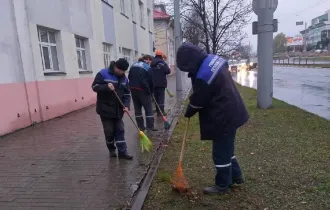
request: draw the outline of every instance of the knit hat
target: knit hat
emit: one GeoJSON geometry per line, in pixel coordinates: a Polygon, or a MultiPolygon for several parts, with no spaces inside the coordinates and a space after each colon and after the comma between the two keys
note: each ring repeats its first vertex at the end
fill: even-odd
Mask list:
{"type": "Polygon", "coordinates": [[[156,50],[155,55],[158,56],[162,56],[163,54],[161,50],[156,50]]]}
{"type": "Polygon", "coordinates": [[[128,69],[129,65],[128,61],[126,59],[122,58],[118,59],[115,63],[115,66],[119,69],[125,71],[128,69]]]}

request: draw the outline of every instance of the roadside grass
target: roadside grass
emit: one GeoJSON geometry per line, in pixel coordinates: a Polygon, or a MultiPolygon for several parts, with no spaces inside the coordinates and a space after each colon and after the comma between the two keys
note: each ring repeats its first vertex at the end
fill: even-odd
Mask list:
{"type": "Polygon", "coordinates": [[[172,137],[153,182],[143,209],[147,210],[200,209],[261,209],[265,210],[280,209],[330,209],[330,122],[312,114],[278,100],[273,100],[273,108],[268,110],[261,110],[256,108],[256,91],[247,87],[238,86],[251,116],[249,122],[239,130],[236,140],[236,154],[243,170],[246,182],[243,186],[234,188],[232,194],[220,196],[209,196],[201,194],[203,187],[214,184],[214,170],[211,155],[211,141],[204,142],[199,140],[199,131],[198,116],[194,117],[191,122],[184,160],[184,173],[189,182],[192,192],[188,195],[181,195],[171,189],[169,181],[177,166],[186,119],[181,117],[172,137]]]}

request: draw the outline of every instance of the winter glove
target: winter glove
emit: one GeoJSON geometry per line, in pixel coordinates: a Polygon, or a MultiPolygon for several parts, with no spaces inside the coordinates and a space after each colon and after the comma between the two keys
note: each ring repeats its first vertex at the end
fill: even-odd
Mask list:
{"type": "Polygon", "coordinates": [[[188,106],[184,115],[184,117],[189,118],[193,117],[196,112],[191,108],[192,107],[188,105],[188,106]]]}

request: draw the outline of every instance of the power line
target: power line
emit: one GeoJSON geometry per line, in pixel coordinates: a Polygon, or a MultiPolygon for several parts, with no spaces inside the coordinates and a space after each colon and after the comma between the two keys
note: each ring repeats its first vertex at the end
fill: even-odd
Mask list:
{"type": "Polygon", "coordinates": [[[297,11],[293,13],[285,15],[277,19],[281,19],[285,17],[291,16],[293,15],[298,16],[300,12],[301,13],[304,12],[304,11],[312,9],[324,3],[330,1],[328,0],[322,0],[318,1],[318,2],[307,7],[303,9],[297,11]]]}

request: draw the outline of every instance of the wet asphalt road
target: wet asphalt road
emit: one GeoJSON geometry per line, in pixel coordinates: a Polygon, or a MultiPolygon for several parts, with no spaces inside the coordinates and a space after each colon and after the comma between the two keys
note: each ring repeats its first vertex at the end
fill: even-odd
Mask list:
{"type": "MultiPolygon", "coordinates": [[[[330,69],[309,68],[287,67],[282,67],[274,66],[273,81],[273,94],[275,98],[279,99],[325,118],[330,120],[330,69]]],[[[243,85],[257,89],[257,71],[250,71],[248,72],[240,72],[233,75],[234,80],[243,85]]]]}

